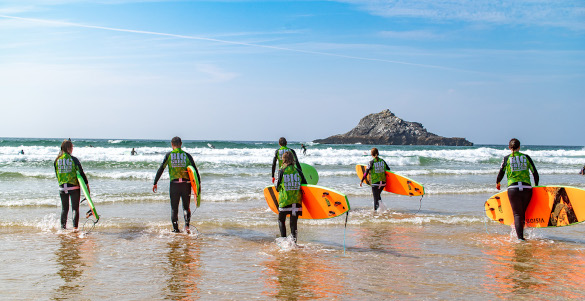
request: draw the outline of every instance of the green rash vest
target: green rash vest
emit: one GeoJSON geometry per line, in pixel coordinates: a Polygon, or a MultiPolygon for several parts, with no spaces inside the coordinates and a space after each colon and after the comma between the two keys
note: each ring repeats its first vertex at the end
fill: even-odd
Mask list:
{"type": "Polygon", "coordinates": [[[170,152],[169,156],[167,159],[167,163],[169,175],[171,181],[182,178],[187,179],[189,178],[187,168],[189,165],[194,166],[194,163],[190,161],[186,153],[179,148],[177,148],[170,152]]]}
{"type": "Polygon", "coordinates": [[[282,208],[290,205],[294,203],[300,204],[302,200],[301,189],[301,183],[302,181],[301,176],[297,170],[294,165],[288,165],[283,171],[281,183],[278,189],[279,193],[279,200],[278,198],[279,207],[282,208]]]}
{"type": "Polygon", "coordinates": [[[290,151],[290,148],[286,147],[287,146],[283,146],[279,148],[277,154],[278,164],[278,168],[281,169],[283,164],[283,154],[288,151],[290,151]]]}
{"type": "Polygon", "coordinates": [[[505,166],[508,186],[518,182],[522,182],[531,184],[530,174],[529,170],[533,173],[535,172],[535,168],[528,159],[526,155],[519,152],[514,152],[509,156],[505,166]]]}
{"type": "Polygon", "coordinates": [[[386,181],[385,166],[385,161],[379,158],[375,158],[373,161],[373,165],[371,169],[370,168],[371,183],[377,183],[381,181],[386,181]]]}
{"type": "Polygon", "coordinates": [[[77,178],[77,174],[78,168],[70,154],[65,153],[57,159],[55,163],[55,169],[59,185],[62,185],[66,183],[77,186],[79,183],[77,178]]]}

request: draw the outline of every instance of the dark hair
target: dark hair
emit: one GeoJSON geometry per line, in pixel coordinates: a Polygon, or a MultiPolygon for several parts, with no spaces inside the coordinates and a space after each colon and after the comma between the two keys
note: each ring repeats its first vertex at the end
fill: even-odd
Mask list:
{"type": "Polygon", "coordinates": [[[63,140],[60,151],[56,159],[55,160],[55,164],[59,158],[65,153],[70,154],[69,150],[73,147],[71,140],[63,140]]]}
{"type": "Polygon", "coordinates": [[[287,145],[287,141],[286,138],[282,137],[279,139],[279,145],[281,146],[285,146],[287,145]]]}
{"type": "Polygon", "coordinates": [[[379,153],[378,149],[376,148],[372,148],[371,151],[371,155],[375,157],[378,157],[379,153]]]}
{"type": "Polygon", "coordinates": [[[172,138],[171,143],[174,146],[178,147],[182,146],[182,141],[180,137],[176,136],[172,138]]]}
{"type": "Polygon", "coordinates": [[[512,138],[509,143],[509,148],[513,150],[518,150],[520,147],[520,141],[518,139],[514,138],[512,138]]]}
{"type": "Polygon", "coordinates": [[[287,166],[295,164],[294,163],[294,158],[292,152],[288,151],[284,153],[282,157],[283,159],[283,166],[287,166]]]}

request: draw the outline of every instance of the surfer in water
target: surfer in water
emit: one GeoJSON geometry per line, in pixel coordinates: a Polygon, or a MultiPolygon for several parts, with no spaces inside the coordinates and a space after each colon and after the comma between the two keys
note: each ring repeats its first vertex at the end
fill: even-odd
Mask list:
{"type": "Polygon", "coordinates": [[[511,154],[505,157],[502,162],[496,183],[496,187],[499,191],[501,187],[500,183],[505,174],[507,177],[507,183],[508,187],[507,192],[514,216],[514,223],[517,236],[521,240],[525,240],[523,231],[525,222],[525,213],[532,196],[532,189],[530,177],[530,170],[534,178],[535,185],[538,186],[539,180],[539,176],[535,166],[531,158],[527,155],[520,152],[520,141],[514,138],[509,141],[509,147],[511,154]]]}
{"type": "Polygon", "coordinates": [[[303,155],[306,155],[306,150],[307,152],[305,145],[303,144],[301,144],[301,149],[303,153],[303,155]]]}
{"type": "Polygon", "coordinates": [[[185,232],[190,233],[189,227],[191,215],[190,206],[191,186],[187,168],[189,166],[193,166],[200,184],[201,180],[199,173],[192,156],[181,149],[182,145],[182,140],[178,137],[174,137],[171,141],[172,151],[166,154],[162,163],[159,168],[155,177],[153,188],[155,194],[157,190],[157,184],[165,168],[169,166],[170,190],[171,214],[171,219],[174,233],[179,233],[178,220],[178,213],[179,201],[182,200],[184,218],[185,222],[185,232]]]}
{"type": "Polygon", "coordinates": [[[368,173],[370,174],[372,191],[374,199],[374,210],[377,211],[379,207],[379,201],[381,201],[381,193],[384,189],[386,185],[386,176],[385,172],[390,170],[387,164],[383,159],[379,158],[379,152],[377,148],[371,148],[371,156],[374,158],[369,163],[364,173],[360,183],[360,187],[362,186],[363,182],[367,179],[368,173]]]}
{"type": "Polygon", "coordinates": [[[137,155],[137,151],[136,153],[135,148],[132,148],[131,155],[137,155]]]}
{"type": "Polygon", "coordinates": [[[272,169],[272,183],[276,182],[275,181],[275,176],[276,164],[278,160],[278,168],[281,169],[283,165],[283,154],[287,152],[291,152],[293,156],[294,162],[293,164],[295,164],[297,168],[297,169],[302,170],[302,168],[300,164],[296,154],[294,150],[287,147],[287,142],[286,138],[282,137],[279,140],[279,144],[280,148],[276,150],[273,160],[272,169]]]}
{"type": "Polygon", "coordinates": [[[585,167],[584,165],[579,174],[581,175],[585,175],[585,167]]]}
{"type": "Polygon", "coordinates": [[[69,202],[71,202],[73,217],[73,226],[74,230],[78,230],[79,216],[80,192],[79,182],[77,176],[77,170],[90,191],[87,178],[83,170],[80,162],[76,157],[72,156],[73,146],[71,140],[64,140],[61,145],[61,149],[57,157],[54,162],[55,173],[58,181],[62,206],[61,216],[60,220],[62,229],[66,229],[67,220],[69,208],[69,202]]]}
{"type": "Polygon", "coordinates": [[[284,152],[282,156],[283,163],[281,168],[278,173],[278,179],[275,186],[279,193],[278,201],[279,209],[279,218],[278,223],[280,231],[281,237],[287,237],[286,232],[286,216],[290,214],[290,228],[295,244],[297,240],[297,225],[298,217],[302,215],[302,203],[301,184],[307,184],[306,180],[302,172],[301,168],[295,166],[295,160],[292,152],[284,152]]]}

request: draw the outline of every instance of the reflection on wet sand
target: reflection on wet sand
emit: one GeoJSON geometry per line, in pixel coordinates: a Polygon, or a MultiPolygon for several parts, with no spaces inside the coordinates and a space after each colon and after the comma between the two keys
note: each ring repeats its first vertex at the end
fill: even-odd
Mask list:
{"type": "Polygon", "coordinates": [[[200,298],[200,291],[198,284],[202,277],[200,257],[201,247],[201,241],[194,240],[189,236],[178,236],[168,243],[168,251],[167,255],[168,261],[168,277],[166,291],[167,297],[174,300],[181,299],[187,299],[187,300],[200,298]]]}
{"type": "Polygon", "coordinates": [[[59,234],[60,244],[58,249],[55,253],[57,262],[59,269],[57,273],[64,282],[62,285],[55,289],[53,300],[59,300],[64,299],[79,298],[83,296],[83,290],[89,283],[83,279],[83,274],[89,265],[93,255],[94,243],[91,238],[79,238],[77,233],[59,234]]]}
{"type": "Polygon", "coordinates": [[[344,279],[339,267],[327,261],[333,259],[329,256],[322,258],[316,254],[311,254],[311,250],[295,250],[286,252],[279,252],[275,254],[272,260],[264,262],[265,270],[265,285],[266,289],[262,294],[279,299],[291,300],[304,299],[315,299],[320,298],[335,299],[348,293],[344,291],[344,279]]]}
{"type": "Polygon", "coordinates": [[[484,287],[500,298],[508,298],[512,296],[536,296],[540,297],[581,299],[585,298],[585,294],[572,288],[585,286],[585,257],[581,252],[572,249],[560,250],[569,246],[561,244],[554,246],[547,242],[530,241],[526,242],[502,242],[490,244],[490,250],[484,251],[490,258],[486,267],[486,280],[484,287]]]}

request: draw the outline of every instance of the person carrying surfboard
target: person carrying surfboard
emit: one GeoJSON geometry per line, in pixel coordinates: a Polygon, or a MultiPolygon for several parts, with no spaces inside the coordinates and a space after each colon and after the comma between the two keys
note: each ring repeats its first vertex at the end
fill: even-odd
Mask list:
{"type": "Polygon", "coordinates": [[[290,215],[290,228],[295,244],[297,240],[297,225],[298,217],[302,215],[302,203],[301,184],[308,184],[300,168],[295,166],[295,162],[293,152],[287,152],[282,153],[282,167],[279,171],[278,175],[278,179],[275,186],[279,193],[278,199],[279,213],[279,218],[278,223],[280,231],[281,237],[287,237],[285,224],[287,215],[290,215]]]}
{"type": "Polygon", "coordinates": [[[369,172],[371,179],[371,186],[374,199],[374,211],[378,210],[379,206],[379,201],[381,201],[381,193],[384,189],[386,185],[386,170],[390,170],[387,164],[383,159],[379,158],[379,152],[377,148],[371,148],[371,156],[374,158],[369,163],[364,173],[360,183],[360,188],[367,177],[369,172]]]}
{"type": "Polygon", "coordinates": [[[58,181],[62,206],[62,208],[60,220],[62,229],[66,229],[66,226],[70,201],[73,215],[73,226],[74,230],[78,230],[79,216],[80,190],[79,181],[77,177],[77,171],[80,174],[88,189],[89,190],[88,180],[82,168],[80,161],[75,157],[71,155],[73,149],[73,145],[70,139],[62,142],[60,151],[54,162],[55,173],[58,181]]]}
{"type": "Polygon", "coordinates": [[[190,231],[189,227],[191,215],[190,206],[191,186],[187,168],[189,166],[193,166],[198,180],[201,184],[201,179],[198,170],[192,157],[189,153],[185,152],[181,149],[182,145],[182,141],[180,137],[174,137],[171,141],[172,151],[166,154],[162,163],[159,168],[155,177],[153,188],[155,194],[157,190],[157,184],[165,168],[169,166],[170,190],[171,214],[171,219],[174,233],[179,233],[178,222],[178,213],[179,201],[182,200],[184,218],[185,220],[185,230],[188,234],[190,231]]]}
{"type": "Polygon", "coordinates": [[[499,191],[501,187],[500,183],[505,174],[507,177],[507,183],[508,187],[507,192],[514,216],[514,223],[517,236],[519,240],[525,240],[523,231],[525,222],[525,214],[532,196],[532,189],[530,177],[530,170],[534,178],[535,186],[538,186],[539,180],[539,176],[535,166],[530,156],[520,153],[520,141],[514,137],[509,143],[510,155],[504,157],[497,178],[496,187],[499,191]]]}
{"type": "Polygon", "coordinates": [[[294,160],[294,163],[299,170],[303,170],[300,164],[296,154],[294,150],[287,147],[287,142],[286,138],[282,137],[279,140],[279,144],[280,148],[276,150],[275,155],[273,159],[272,170],[272,183],[276,182],[275,181],[275,176],[276,164],[278,160],[278,168],[281,169],[283,165],[283,154],[287,152],[291,152],[293,156],[294,160]]]}

